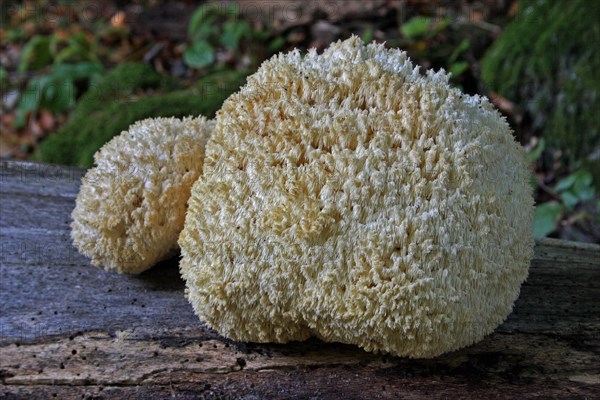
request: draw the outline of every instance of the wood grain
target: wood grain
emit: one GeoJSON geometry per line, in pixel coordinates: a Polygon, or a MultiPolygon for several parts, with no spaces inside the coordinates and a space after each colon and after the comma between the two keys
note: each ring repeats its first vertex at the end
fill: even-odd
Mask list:
{"type": "Polygon", "coordinates": [[[355,399],[436,398],[513,398],[517,397],[562,398],[594,398],[600,391],[600,246],[547,239],[537,242],[535,257],[515,309],[502,326],[478,344],[431,360],[415,360],[368,353],[352,346],[315,340],[278,345],[233,342],[216,334],[195,317],[183,294],[184,284],[178,274],[176,257],[138,276],[117,275],[96,269],[72,247],[69,237],[69,218],[84,170],[16,162],[0,162],[0,397],[36,399],[111,398],[238,398],[251,399],[282,398],[355,399]]]}

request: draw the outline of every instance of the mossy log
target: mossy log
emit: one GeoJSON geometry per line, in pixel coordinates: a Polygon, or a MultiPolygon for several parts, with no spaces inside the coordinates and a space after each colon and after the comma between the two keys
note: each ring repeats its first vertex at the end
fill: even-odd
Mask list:
{"type": "Polygon", "coordinates": [[[34,160],[57,164],[91,167],[93,163],[93,155],[103,144],[129,127],[135,121],[153,117],[179,117],[203,115],[212,118],[228,96],[239,89],[244,83],[247,73],[236,71],[226,71],[211,74],[198,81],[194,86],[184,89],[179,88],[173,79],[159,75],[146,64],[124,64],[109,73],[83,96],[66,125],[59,131],[42,142],[34,155],[34,160]]]}

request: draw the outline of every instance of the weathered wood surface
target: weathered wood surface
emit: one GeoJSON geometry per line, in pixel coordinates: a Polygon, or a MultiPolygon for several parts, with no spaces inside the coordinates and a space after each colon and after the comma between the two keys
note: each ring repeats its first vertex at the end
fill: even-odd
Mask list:
{"type": "Polygon", "coordinates": [[[68,222],[83,170],[24,163],[1,162],[0,167],[0,398],[108,398],[243,398],[248,399],[281,398],[370,399],[391,398],[593,398],[600,392],[600,246],[545,240],[537,243],[535,258],[513,313],[503,325],[479,344],[430,360],[414,360],[367,353],[353,346],[323,343],[317,340],[283,345],[248,344],[229,341],[202,325],[183,296],[184,285],[178,274],[176,258],[138,276],[117,275],[96,269],[70,245],[68,222]]]}

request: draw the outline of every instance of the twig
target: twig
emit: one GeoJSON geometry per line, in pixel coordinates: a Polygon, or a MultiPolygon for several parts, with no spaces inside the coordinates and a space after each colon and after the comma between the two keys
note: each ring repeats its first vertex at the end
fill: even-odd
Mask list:
{"type": "Polygon", "coordinates": [[[537,178],[537,183],[539,188],[556,200],[560,202],[561,204],[565,205],[564,201],[557,192],[556,192],[544,183],[541,179],[537,178]]]}

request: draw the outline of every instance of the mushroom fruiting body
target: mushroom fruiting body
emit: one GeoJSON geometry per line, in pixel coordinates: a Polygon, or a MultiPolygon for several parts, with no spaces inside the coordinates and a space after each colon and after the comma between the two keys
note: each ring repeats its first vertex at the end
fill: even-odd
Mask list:
{"type": "Polygon", "coordinates": [[[168,118],[147,119],[136,123],[103,146],[95,155],[95,167],[89,170],[84,177],[72,216],[71,235],[75,245],[81,253],[91,258],[94,265],[119,272],[140,273],[178,250],[177,239],[182,228],[191,187],[201,172],[203,164],[205,144],[214,127],[214,121],[208,121],[204,117],[190,118],[181,119],[168,118]]]}
{"type": "Polygon", "coordinates": [[[356,37],[332,45],[320,56],[313,49],[304,57],[297,51],[275,57],[263,64],[242,89],[227,100],[217,116],[215,131],[208,143],[203,174],[193,186],[188,213],[179,241],[182,250],[181,271],[186,281],[186,294],[198,316],[223,335],[238,341],[285,342],[315,336],[324,340],[355,344],[367,350],[412,357],[431,357],[474,343],[493,331],[509,314],[528,271],[533,244],[531,224],[533,209],[528,167],[522,147],[514,141],[508,124],[485,98],[466,95],[448,85],[448,74],[429,71],[423,76],[402,51],[389,50],[378,44],[365,45],[356,37]]]}

